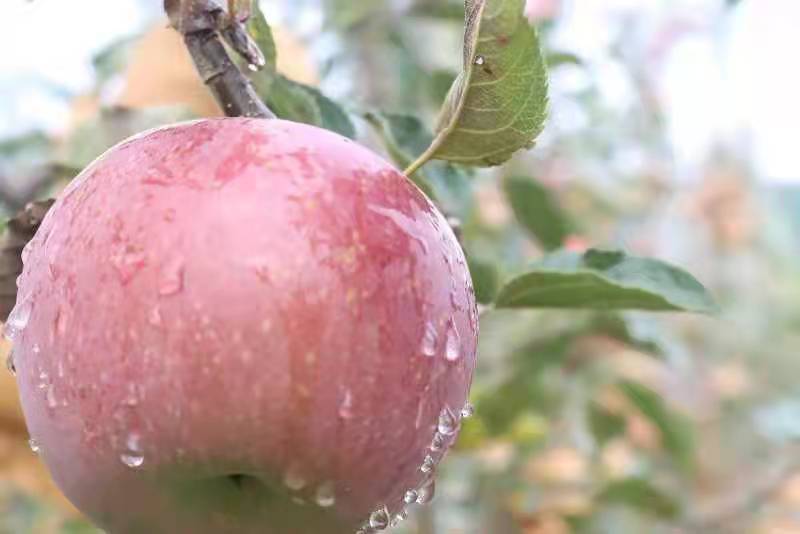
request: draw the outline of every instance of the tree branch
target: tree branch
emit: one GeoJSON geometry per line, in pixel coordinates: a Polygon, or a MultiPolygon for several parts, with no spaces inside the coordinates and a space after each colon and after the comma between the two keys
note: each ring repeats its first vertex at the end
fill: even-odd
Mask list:
{"type": "Polygon", "coordinates": [[[223,40],[247,61],[251,69],[257,70],[267,64],[263,54],[247,32],[244,26],[250,11],[239,7],[239,3],[229,0],[228,7],[218,0],[165,0],[164,5],[173,27],[181,33],[199,74],[227,116],[238,116],[268,118],[275,118],[274,114],[270,111],[257,94],[250,81],[240,70],[229,55],[223,40]],[[229,7],[235,9],[233,13],[228,12],[229,7]]]}
{"type": "Polygon", "coordinates": [[[15,304],[17,296],[17,289],[16,280],[23,270],[22,250],[34,236],[51,206],[55,201],[51,199],[29,204],[13,218],[8,223],[0,236],[0,318],[5,321],[15,304]]]}

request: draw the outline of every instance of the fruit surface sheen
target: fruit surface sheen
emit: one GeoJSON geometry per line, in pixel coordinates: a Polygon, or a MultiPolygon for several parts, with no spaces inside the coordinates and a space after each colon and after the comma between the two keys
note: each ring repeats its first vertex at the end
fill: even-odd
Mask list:
{"type": "Polygon", "coordinates": [[[478,324],[472,286],[463,254],[443,216],[405,176],[367,149],[333,133],[297,123],[251,119],[220,119],[181,124],[143,134],[114,147],[77,177],[50,212],[33,242],[26,248],[17,306],[8,322],[23,407],[31,435],[59,487],[76,506],[112,534],[202,534],[206,533],[325,534],[383,530],[422,489],[429,494],[436,466],[455,436],[474,370],[478,324]]]}

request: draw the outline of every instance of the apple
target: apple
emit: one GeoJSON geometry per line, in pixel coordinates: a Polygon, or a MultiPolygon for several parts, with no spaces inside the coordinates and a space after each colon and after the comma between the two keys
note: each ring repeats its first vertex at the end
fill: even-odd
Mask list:
{"type": "Polygon", "coordinates": [[[467,399],[475,364],[478,323],[472,285],[462,250],[442,215],[404,175],[364,147],[331,132],[287,121],[237,118],[205,120],[158,129],[122,142],[93,163],[65,190],[26,249],[16,308],[8,321],[22,405],[32,441],[62,492],[83,512],[111,534],[199,534],[208,533],[317,534],[380,531],[403,518],[408,504],[430,500],[436,468],[470,410],[467,399]]]}

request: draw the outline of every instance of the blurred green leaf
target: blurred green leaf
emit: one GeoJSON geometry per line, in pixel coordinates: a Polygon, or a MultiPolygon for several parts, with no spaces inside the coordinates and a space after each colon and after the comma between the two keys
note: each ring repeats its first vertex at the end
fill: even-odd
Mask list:
{"type": "MultiPolygon", "coordinates": [[[[437,105],[446,99],[450,89],[458,75],[454,72],[447,69],[437,69],[430,74],[429,83],[431,98],[437,105]]],[[[423,150],[428,147],[424,147],[423,150]]],[[[417,152],[418,154],[422,152],[417,152]]]]}
{"type": "Polygon", "coordinates": [[[97,76],[97,81],[102,84],[121,72],[127,66],[133,46],[138,40],[140,36],[129,36],[121,39],[117,40],[102,50],[93,57],[92,63],[97,76]]]}
{"type": "Polygon", "coordinates": [[[637,409],[659,430],[664,448],[681,466],[688,469],[693,464],[694,443],[692,426],[687,418],[670,409],[660,395],[651,389],[639,383],[629,381],[625,381],[619,384],[620,390],[637,409]]]}
{"type": "Polygon", "coordinates": [[[518,150],[532,146],[535,139],[543,129],[547,105],[547,76],[537,32],[524,15],[525,0],[474,0],[467,3],[467,16],[465,37],[463,70],[452,87],[440,115],[436,140],[414,165],[414,169],[432,158],[478,166],[494,166],[505,162],[518,150]]]}
{"type": "MultiPolygon", "coordinates": [[[[465,171],[454,165],[444,162],[432,162],[409,177],[449,214],[465,218],[472,206],[472,198],[469,177],[465,171]]],[[[380,135],[390,156],[400,168],[410,164],[414,156],[424,150],[432,140],[432,135],[420,120],[413,116],[376,112],[369,112],[364,115],[366,120],[380,135]]]]}
{"type": "Polygon", "coordinates": [[[589,330],[593,333],[606,336],[623,343],[637,350],[650,355],[660,357],[664,355],[664,348],[657,342],[650,338],[640,336],[633,331],[626,320],[618,314],[614,313],[599,313],[591,323],[589,330]]]}
{"type": "Polygon", "coordinates": [[[619,436],[624,434],[626,427],[626,422],[624,417],[610,412],[600,405],[596,403],[591,403],[589,407],[588,420],[589,418],[589,426],[594,437],[598,444],[603,445],[609,441],[619,436]]]}
{"type": "Polygon", "coordinates": [[[250,35],[259,47],[266,60],[267,64],[266,68],[275,68],[277,61],[277,47],[272,30],[259,6],[257,1],[251,7],[251,14],[247,26],[248,31],[250,35]]]}
{"type": "Polygon", "coordinates": [[[661,490],[657,488],[648,481],[640,478],[628,478],[612,482],[600,491],[596,498],[598,502],[607,505],[623,505],[631,507],[642,513],[653,515],[665,519],[673,519],[681,513],[681,506],[679,502],[661,490]]]}
{"type": "Polygon", "coordinates": [[[521,176],[510,176],[505,181],[505,193],[518,221],[548,250],[554,250],[560,248],[573,230],[573,225],[558,203],[552,192],[532,178],[521,176]]]}
{"type": "Polygon", "coordinates": [[[63,524],[60,530],[61,534],[102,534],[103,531],[86,521],[74,519],[76,520],[69,520],[63,524]]]}
{"type": "Polygon", "coordinates": [[[479,303],[484,304],[488,304],[493,301],[499,288],[499,274],[497,268],[493,263],[475,258],[474,256],[468,255],[468,263],[475,290],[476,297],[479,303]]]}
{"type": "Polygon", "coordinates": [[[30,167],[38,163],[42,163],[48,159],[53,146],[52,140],[46,136],[43,132],[37,131],[33,131],[19,136],[0,140],[0,169],[4,172],[11,172],[16,170],[20,167],[30,167]]]}
{"type": "Polygon", "coordinates": [[[547,65],[551,68],[555,68],[564,65],[583,65],[583,60],[574,53],[562,51],[550,51],[546,57],[547,65]]]}
{"type": "Polygon", "coordinates": [[[412,9],[410,15],[446,19],[454,21],[462,22],[464,15],[464,2],[460,0],[446,0],[442,2],[426,2],[415,5],[412,9]]]}
{"type": "Polygon", "coordinates": [[[277,51],[272,31],[257,3],[253,3],[253,13],[248,22],[248,28],[267,59],[267,65],[260,71],[252,73],[251,77],[256,90],[270,109],[280,118],[318,126],[333,131],[352,139],[356,137],[355,127],[350,117],[343,107],[313,87],[290,80],[276,70],[277,51]]]}
{"type": "Polygon", "coordinates": [[[550,255],[534,265],[531,270],[515,278],[502,288],[496,302],[497,308],[576,308],[610,310],[617,309],[632,309],[654,311],[686,311],[704,313],[715,313],[718,307],[708,292],[695,278],[685,271],[659,260],[630,256],[620,251],[602,251],[593,249],[581,254],[568,251],[562,251],[550,255]]]}

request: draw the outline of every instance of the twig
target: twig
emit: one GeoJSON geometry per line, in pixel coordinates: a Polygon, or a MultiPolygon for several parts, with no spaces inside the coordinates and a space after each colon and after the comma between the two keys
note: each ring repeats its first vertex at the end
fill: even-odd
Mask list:
{"type": "Polygon", "coordinates": [[[0,236],[0,319],[5,321],[16,302],[17,292],[16,280],[23,270],[22,251],[35,234],[55,200],[51,199],[43,201],[30,203],[12,219],[8,223],[0,236]]]}
{"type": "MultiPolygon", "coordinates": [[[[262,53],[245,29],[247,10],[229,13],[225,5],[218,0],[165,0],[164,7],[174,28],[184,36],[184,40],[201,78],[209,88],[227,116],[238,116],[268,118],[275,118],[274,114],[268,109],[256,92],[250,81],[240,70],[230,57],[223,43],[223,39],[255,69],[261,69],[266,62],[262,53]]],[[[227,4],[234,7],[237,3],[232,1],[227,4]]]]}

